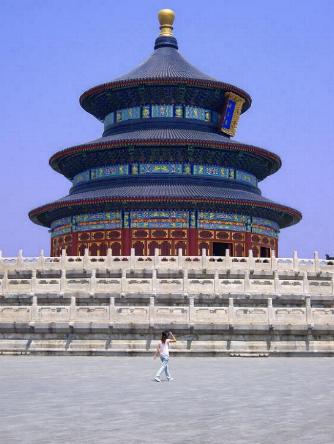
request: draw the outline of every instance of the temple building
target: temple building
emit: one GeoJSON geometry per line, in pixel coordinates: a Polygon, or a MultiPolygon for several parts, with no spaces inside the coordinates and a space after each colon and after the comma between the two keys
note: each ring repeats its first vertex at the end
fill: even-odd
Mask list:
{"type": "Polygon", "coordinates": [[[64,248],[70,256],[83,256],[86,248],[92,256],[105,256],[109,248],[114,256],[129,256],[133,247],[137,256],[153,255],[157,248],[162,255],[176,255],[181,248],[184,255],[197,256],[204,250],[211,256],[224,256],[228,249],[231,256],[247,256],[250,249],[255,257],[270,257],[273,251],[278,255],[278,238],[280,229],[297,223],[302,217],[299,211],[263,198],[258,183],[279,169],[282,162],[277,155],[262,148],[233,140],[239,118],[251,105],[251,97],[240,88],[216,80],[189,64],[179,53],[177,41],[173,35],[174,12],[165,8],[159,12],[160,34],[155,41],[154,51],[147,61],[126,75],[88,90],[80,98],[80,105],[104,124],[102,138],[57,152],[50,159],[51,167],[73,182],[69,195],[30,211],[31,221],[51,229],[51,256],[59,256],[64,248]]]}

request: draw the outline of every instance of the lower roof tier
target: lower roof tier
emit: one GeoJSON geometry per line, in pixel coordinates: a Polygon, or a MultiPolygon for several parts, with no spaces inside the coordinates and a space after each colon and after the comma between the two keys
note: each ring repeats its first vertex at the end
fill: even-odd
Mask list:
{"type": "Polygon", "coordinates": [[[205,162],[211,164],[217,164],[217,162],[223,166],[232,166],[252,173],[260,180],[277,171],[281,165],[280,157],[264,149],[234,141],[218,133],[188,129],[154,128],[120,133],[98,139],[88,143],[68,148],[54,154],[50,160],[50,166],[71,180],[77,174],[90,168],[116,163],[146,161],[205,162]]]}
{"type": "Polygon", "coordinates": [[[72,194],[54,202],[32,210],[29,215],[32,221],[41,225],[50,226],[53,221],[60,218],[81,213],[90,213],[94,211],[105,211],[115,209],[125,209],[136,208],[140,209],[161,208],[201,209],[209,211],[227,211],[267,218],[278,223],[280,229],[299,222],[302,216],[297,210],[275,203],[258,194],[239,189],[225,188],[213,184],[181,182],[177,183],[168,181],[148,181],[127,184],[121,183],[110,184],[107,188],[99,188],[85,192],[72,194]]]}

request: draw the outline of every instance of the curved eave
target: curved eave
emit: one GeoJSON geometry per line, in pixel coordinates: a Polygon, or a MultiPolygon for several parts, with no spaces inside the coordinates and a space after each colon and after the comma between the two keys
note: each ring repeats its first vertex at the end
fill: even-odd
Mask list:
{"type": "MultiPolygon", "coordinates": [[[[85,144],[72,147],[65,149],[54,154],[49,161],[50,166],[56,171],[62,174],[64,174],[59,165],[60,161],[77,154],[98,151],[131,146],[131,147],[148,146],[177,146],[192,145],[204,148],[212,148],[226,150],[239,151],[253,154],[271,161],[272,167],[270,171],[261,178],[261,180],[265,177],[278,171],[281,166],[281,160],[279,156],[264,149],[254,146],[245,144],[229,142],[219,143],[219,142],[190,139],[186,141],[181,139],[168,141],[169,140],[153,139],[146,140],[142,139],[135,139],[131,140],[120,140],[112,142],[85,144]]],[[[71,179],[72,178],[66,175],[67,178],[71,179]]]]}
{"type": "Polygon", "coordinates": [[[249,94],[240,88],[230,84],[214,80],[200,79],[192,79],[176,77],[160,78],[144,78],[114,81],[98,85],[86,91],[81,95],[79,100],[82,107],[84,109],[88,112],[98,117],[91,107],[90,100],[106,92],[111,93],[120,89],[135,88],[145,86],[160,86],[171,85],[195,87],[204,89],[217,90],[234,93],[242,97],[245,101],[242,111],[243,113],[251,106],[252,100],[249,94]]]}
{"type": "Polygon", "coordinates": [[[222,206],[237,207],[252,207],[268,209],[286,216],[286,222],[280,224],[280,228],[284,228],[296,224],[302,219],[302,215],[299,211],[289,207],[274,203],[268,202],[257,202],[244,200],[224,199],[212,199],[190,198],[160,197],[156,198],[152,197],[146,198],[141,197],[139,198],[128,198],[124,199],[116,198],[106,198],[84,199],[69,201],[60,201],[44,205],[29,212],[29,218],[35,223],[40,225],[49,227],[53,219],[50,213],[56,210],[66,208],[70,210],[80,207],[87,206],[95,206],[107,204],[120,203],[127,206],[127,203],[164,203],[205,204],[217,204],[222,206]]]}

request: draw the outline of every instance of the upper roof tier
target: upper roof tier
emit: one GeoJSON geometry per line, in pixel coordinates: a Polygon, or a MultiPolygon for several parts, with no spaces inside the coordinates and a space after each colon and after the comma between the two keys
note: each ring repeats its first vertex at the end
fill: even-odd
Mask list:
{"type": "Polygon", "coordinates": [[[80,99],[81,106],[100,120],[104,119],[106,115],[120,108],[149,103],[177,103],[181,101],[192,105],[203,106],[216,111],[221,111],[224,105],[224,95],[228,92],[236,94],[244,99],[242,112],[246,111],[251,105],[251,97],[244,91],[232,85],[217,80],[203,73],[186,61],[178,51],[178,44],[172,33],[174,17],[174,12],[168,9],[159,11],[160,35],[156,40],[153,54],[142,64],[127,74],[119,77],[111,82],[102,84],[92,88],[83,93],[80,99]]]}

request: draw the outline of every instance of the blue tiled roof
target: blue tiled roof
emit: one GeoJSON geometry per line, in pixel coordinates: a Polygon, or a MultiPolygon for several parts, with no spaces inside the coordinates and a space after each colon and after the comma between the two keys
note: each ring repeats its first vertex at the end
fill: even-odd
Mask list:
{"type": "Polygon", "coordinates": [[[121,76],[113,81],[154,78],[159,79],[167,78],[190,79],[197,79],[215,81],[215,79],[203,73],[186,61],[180,53],[174,48],[166,47],[162,47],[155,50],[153,54],[143,63],[139,66],[125,75],[121,76]]]}
{"type": "MultiPolygon", "coordinates": [[[[86,144],[104,143],[122,140],[128,140],[130,141],[139,139],[140,140],[183,140],[186,142],[191,142],[191,140],[197,140],[210,142],[227,143],[231,143],[231,139],[217,132],[212,132],[196,130],[180,128],[151,128],[149,129],[145,129],[115,134],[97,139],[86,144]]],[[[240,142],[232,141],[233,143],[237,144],[240,142]]]]}
{"type": "Polygon", "coordinates": [[[125,199],[129,198],[167,198],[183,198],[206,199],[236,199],[242,201],[267,202],[271,201],[257,194],[238,189],[226,188],[213,185],[188,183],[178,183],[167,181],[142,182],[126,184],[111,184],[106,188],[101,188],[80,193],[69,195],[56,202],[63,202],[90,199],[113,198],[125,199]]]}

